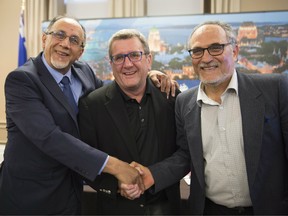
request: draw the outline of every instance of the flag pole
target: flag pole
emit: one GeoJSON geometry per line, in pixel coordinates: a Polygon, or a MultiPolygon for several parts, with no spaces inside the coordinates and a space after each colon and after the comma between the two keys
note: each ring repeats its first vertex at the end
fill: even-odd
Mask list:
{"type": "Polygon", "coordinates": [[[24,18],[25,4],[25,0],[22,0],[20,16],[19,31],[19,40],[18,57],[18,66],[20,66],[24,64],[26,62],[27,58],[27,53],[25,41],[25,25],[24,18]]]}

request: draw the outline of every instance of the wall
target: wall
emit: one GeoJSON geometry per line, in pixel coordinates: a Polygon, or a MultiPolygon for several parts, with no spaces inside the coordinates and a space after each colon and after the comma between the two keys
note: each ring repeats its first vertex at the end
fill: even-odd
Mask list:
{"type": "Polygon", "coordinates": [[[147,0],[147,16],[151,16],[172,15],[177,15],[198,14],[202,14],[203,12],[204,5],[203,0],[176,0],[171,1],[163,0],[147,0]]]}
{"type": "Polygon", "coordinates": [[[101,18],[108,18],[109,16],[109,12],[108,3],[105,2],[107,1],[101,1],[93,3],[94,2],[88,1],[82,1],[82,2],[78,0],[79,1],[70,1],[66,8],[67,14],[71,15],[78,18],[79,19],[101,18]],[[97,11],[94,9],[97,8],[97,11]]]}
{"type": "MultiPolygon", "coordinates": [[[[172,0],[147,0],[147,16],[152,16],[175,15],[198,14],[203,13],[203,0],[176,0],[178,1],[172,0]]],[[[110,18],[109,11],[109,1],[105,0],[98,0],[98,2],[85,1],[79,0],[71,0],[67,2],[67,6],[66,10],[69,15],[79,18],[83,19],[98,18],[110,18]],[[97,11],[94,9],[97,8],[97,11]]]]}
{"type": "Polygon", "coordinates": [[[0,3],[0,28],[1,26],[0,43],[1,50],[0,55],[0,144],[4,144],[6,141],[6,127],[5,110],[4,89],[4,85],[5,79],[8,73],[14,69],[17,65],[18,57],[18,37],[19,17],[21,4],[21,0],[1,0],[0,3]]]}
{"type": "MultiPolygon", "coordinates": [[[[0,0],[0,25],[1,29],[0,40],[0,45],[1,49],[0,56],[1,61],[0,62],[0,145],[6,142],[5,114],[4,85],[5,78],[10,71],[17,67],[18,45],[18,33],[20,9],[21,5],[21,0],[0,0]]],[[[201,10],[201,3],[203,0],[198,1],[196,0],[148,0],[148,10],[149,16],[164,15],[187,14],[193,14],[197,8],[201,10]],[[182,10],[183,9],[178,8],[184,5],[189,4],[191,5],[182,10]],[[173,2],[177,2],[177,6],[173,7],[173,2]],[[192,13],[189,13],[190,9],[192,13]]],[[[288,10],[288,1],[286,0],[247,0],[241,0],[241,4],[240,7],[242,12],[256,11],[288,10]]],[[[95,7],[94,13],[99,15],[103,12],[103,8],[99,7],[100,11],[98,12],[95,7]]]]}
{"type": "Polygon", "coordinates": [[[284,10],[288,10],[288,1],[286,0],[241,0],[240,5],[240,11],[242,12],[246,12],[263,11],[271,11],[284,10]]]}

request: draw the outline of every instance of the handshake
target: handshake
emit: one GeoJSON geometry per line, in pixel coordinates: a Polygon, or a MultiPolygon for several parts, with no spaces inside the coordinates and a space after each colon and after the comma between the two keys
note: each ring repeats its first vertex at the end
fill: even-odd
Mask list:
{"type": "Polygon", "coordinates": [[[109,173],[113,175],[117,178],[119,183],[118,185],[120,194],[128,199],[132,200],[136,198],[139,198],[141,194],[143,194],[145,190],[149,189],[154,183],[154,179],[149,169],[146,167],[138,163],[134,162],[130,164],[129,164],[118,159],[110,156],[108,161],[104,169],[103,168],[103,172],[109,173]]]}

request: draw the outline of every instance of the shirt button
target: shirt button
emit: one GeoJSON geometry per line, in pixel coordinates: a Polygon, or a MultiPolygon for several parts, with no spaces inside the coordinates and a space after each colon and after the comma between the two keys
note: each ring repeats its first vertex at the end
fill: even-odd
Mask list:
{"type": "Polygon", "coordinates": [[[142,124],[144,121],[144,119],[141,119],[142,124]]]}
{"type": "Polygon", "coordinates": [[[220,127],[220,131],[224,132],[225,131],[226,131],[225,127],[220,127]]]}
{"type": "Polygon", "coordinates": [[[143,208],[144,206],[144,204],[139,204],[141,205],[139,206],[143,208]]]}
{"type": "Polygon", "coordinates": [[[238,200],[241,196],[239,195],[241,194],[236,193],[235,196],[238,200]]]}

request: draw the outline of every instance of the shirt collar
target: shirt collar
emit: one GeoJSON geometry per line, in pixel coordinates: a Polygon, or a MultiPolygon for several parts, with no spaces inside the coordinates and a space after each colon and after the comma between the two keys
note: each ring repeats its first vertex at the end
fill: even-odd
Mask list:
{"type": "Polygon", "coordinates": [[[73,79],[72,78],[71,67],[68,71],[65,75],[64,75],[58,71],[54,69],[51,67],[50,66],[47,62],[44,56],[44,54],[43,52],[41,59],[42,57],[42,60],[44,64],[48,70],[49,72],[58,84],[59,84],[64,76],[67,76],[72,84],[73,80],[72,82],[73,79]]]}
{"type": "MultiPolygon", "coordinates": [[[[210,99],[206,94],[203,89],[203,85],[201,81],[200,84],[198,88],[197,99],[197,103],[200,108],[203,102],[208,103],[212,105],[217,105],[217,103],[210,99]]],[[[231,79],[226,89],[223,93],[222,95],[223,95],[230,89],[234,90],[237,95],[238,95],[238,80],[236,71],[235,68],[231,79]]]]}
{"type": "MultiPolygon", "coordinates": [[[[152,82],[151,84],[152,81],[148,78],[146,78],[146,86],[145,91],[143,97],[146,95],[151,95],[151,86],[152,82]]],[[[124,93],[124,92],[120,87],[116,81],[115,82],[116,86],[119,90],[125,101],[129,101],[134,100],[132,99],[124,93]]]]}

